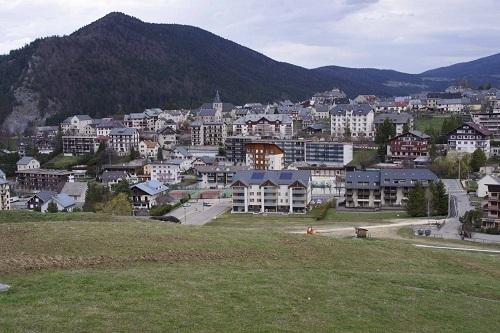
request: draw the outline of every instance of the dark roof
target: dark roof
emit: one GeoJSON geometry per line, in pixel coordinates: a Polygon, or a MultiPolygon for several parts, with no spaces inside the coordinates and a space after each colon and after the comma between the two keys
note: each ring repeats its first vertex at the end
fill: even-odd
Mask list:
{"type": "Polygon", "coordinates": [[[137,131],[137,129],[133,128],[112,128],[110,132],[110,135],[125,135],[130,136],[134,135],[137,131]]]}
{"type": "Polygon", "coordinates": [[[379,170],[360,171],[346,172],[346,189],[377,189],[381,187],[413,187],[418,180],[418,182],[431,181],[437,181],[438,177],[433,172],[428,169],[383,169],[379,170]]]}
{"type": "Polygon", "coordinates": [[[122,179],[126,179],[130,178],[126,171],[121,171],[105,170],[100,177],[102,182],[108,183],[109,182],[113,182],[122,179]]]}
{"type": "Polygon", "coordinates": [[[47,202],[54,197],[57,193],[58,192],[50,191],[41,191],[34,195],[34,197],[38,197],[43,203],[47,202]]]}
{"type": "Polygon", "coordinates": [[[277,185],[290,185],[296,182],[299,182],[303,185],[307,187],[311,179],[311,172],[308,170],[246,170],[242,171],[237,171],[233,179],[233,184],[238,181],[239,181],[247,185],[259,185],[269,181],[277,185]]]}
{"type": "Polygon", "coordinates": [[[389,119],[392,123],[397,124],[407,124],[411,122],[412,117],[410,114],[406,113],[382,113],[375,116],[374,121],[375,124],[382,124],[387,119],[389,119]]]}
{"type": "Polygon", "coordinates": [[[330,114],[343,115],[347,114],[345,113],[353,111],[352,112],[358,115],[366,115],[372,111],[373,111],[373,108],[368,104],[339,104],[335,106],[330,110],[330,114]]]}
{"type": "Polygon", "coordinates": [[[462,94],[460,93],[447,93],[440,92],[436,93],[429,93],[427,94],[427,98],[438,99],[436,98],[443,99],[458,99],[462,97],[462,94]]]}
{"type": "Polygon", "coordinates": [[[430,137],[430,136],[420,131],[416,130],[410,130],[410,131],[403,133],[392,138],[389,140],[393,140],[399,137],[404,136],[408,134],[411,134],[421,139],[429,139],[430,137]]]}
{"type": "Polygon", "coordinates": [[[473,122],[467,122],[449,132],[448,134],[450,134],[461,128],[465,126],[468,126],[472,128],[481,134],[485,136],[490,136],[492,133],[487,129],[473,122]]]}

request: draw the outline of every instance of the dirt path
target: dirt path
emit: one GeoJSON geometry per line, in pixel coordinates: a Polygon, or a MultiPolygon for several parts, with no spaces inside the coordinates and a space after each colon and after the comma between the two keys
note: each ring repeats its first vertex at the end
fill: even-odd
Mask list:
{"type": "MultiPolygon", "coordinates": [[[[368,230],[371,236],[376,237],[393,238],[397,237],[397,230],[402,227],[409,226],[423,225],[427,225],[430,223],[428,219],[400,219],[396,220],[392,220],[392,223],[371,225],[370,224],[357,226],[368,230]]],[[[316,233],[321,234],[336,236],[354,236],[356,227],[352,226],[347,227],[331,228],[315,228],[316,233]]],[[[306,230],[299,231],[292,231],[291,233],[303,234],[306,233],[306,230]]],[[[432,222],[436,222],[436,220],[431,220],[432,222]]],[[[439,219],[437,222],[441,222],[439,219]]]]}

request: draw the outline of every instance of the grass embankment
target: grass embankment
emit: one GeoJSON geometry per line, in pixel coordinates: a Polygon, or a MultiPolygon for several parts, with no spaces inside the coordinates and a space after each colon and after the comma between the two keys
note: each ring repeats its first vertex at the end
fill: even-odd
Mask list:
{"type": "Polygon", "coordinates": [[[417,117],[414,121],[414,125],[415,129],[424,132],[428,131],[430,129],[437,132],[440,132],[445,119],[449,117],[444,116],[426,115],[423,116],[417,117]]]}
{"type": "Polygon", "coordinates": [[[348,222],[357,225],[361,225],[365,223],[390,223],[392,219],[409,218],[406,212],[385,211],[379,212],[359,212],[339,211],[330,207],[324,219],[316,220],[316,215],[314,211],[304,215],[283,215],[271,214],[267,215],[243,214],[237,214],[227,213],[220,216],[207,225],[211,226],[230,227],[250,229],[275,229],[280,230],[294,228],[307,228],[308,226],[319,227],[325,227],[334,226],[348,222]]]}
{"type": "Polygon", "coordinates": [[[69,213],[43,213],[27,210],[13,210],[9,211],[4,211],[0,212],[0,223],[13,223],[36,222],[79,221],[86,222],[125,221],[134,221],[136,218],[125,216],[112,216],[104,214],[79,212],[69,213]]]}
{"type": "Polygon", "coordinates": [[[377,149],[361,149],[357,148],[353,150],[353,157],[352,161],[347,165],[350,166],[360,167],[362,163],[366,163],[370,164],[375,162],[377,157],[377,149]]]}
{"type": "Polygon", "coordinates": [[[459,331],[492,332],[499,330],[500,318],[491,314],[500,313],[500,262],[498,256],[424,249],[419,249],[404,241],[355,240],[225,228],[188,227],[154,222],[106,222],[85,223],[73,222],[0,223],[0,281],[13,286],[9,292],[0,294],[0,326],[4,332],[108,332],[113,331],[254,332],[258,331],[325,332],[455,332],[459,331]]]}
{"type": "Polygon", "coordinates": [[[44,168],[55,169],[70,169],[74,166],[79,164],[82,158],[78,156],[64,156],[64,154],[59,154],[47,162],[43,165],[44,168]]]}

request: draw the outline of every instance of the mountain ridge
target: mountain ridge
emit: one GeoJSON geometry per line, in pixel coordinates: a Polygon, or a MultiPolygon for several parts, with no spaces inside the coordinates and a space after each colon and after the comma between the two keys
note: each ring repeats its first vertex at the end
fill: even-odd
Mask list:
{"type": "Polygon", "coordinates": [[[163,107],[167,104],[176,103],[179,107],[195,108],[213,97],[215,90],[220,90],[223,100],[239,104],[250,101],[271,102],[280,99],[302,100],[317,92],[339,87],[352,97],[358,94],[404,95],[425,90],[441,89],[453,82],[455,78],[448,78],[443,81],[431,79],[435,74],[424,72],[431,80],[426,79],[422,74],[408,74],[391,70],[361,69],[333,66],[309,69],[272,59],[258,52],[199,28],[186,25],[155,23],[147,23],[119,12],[113,12],[67,35],[38,39],[22,48],[0,56],[0,118],[3,122],[2,129],[14,133],[22,132],[29,125],[41,124],[45,122],[56,123],[69,114],[84,113],[98,117],[121,113],[136,112],[148,107],[163,107]]]}

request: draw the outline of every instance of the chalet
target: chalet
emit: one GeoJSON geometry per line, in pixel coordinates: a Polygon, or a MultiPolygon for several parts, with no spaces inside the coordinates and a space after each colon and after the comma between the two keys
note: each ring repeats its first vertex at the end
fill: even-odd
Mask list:
{"type": "Polygon", "coordinates": [[[488,157],[490,154],[490,142],[491,132],[485,128],[472,122],[467,122],[456,128],[447,134],[448,140],[448,149],[459,152],[472,153],[477,149],[481,149],[488,157]]]}
{"type": "Polygon", "coordinates": [[[430,137],[422,132],[415,130],[411,130],[411,131],[398,135],[390,139],[387,148],[387,155],[390,159],[397,160],[414,160],[420,158],[420,159],[429,157],[429,143],[430,137]]]}
{"type": "Polygon", "coordinates": [[[131,186],[131,200],[133,204],[135,210],[148,210],[155,206],[166,202],[167,198],[168,188],[160,182],[153,180],[137,184],[131,186]]]}

